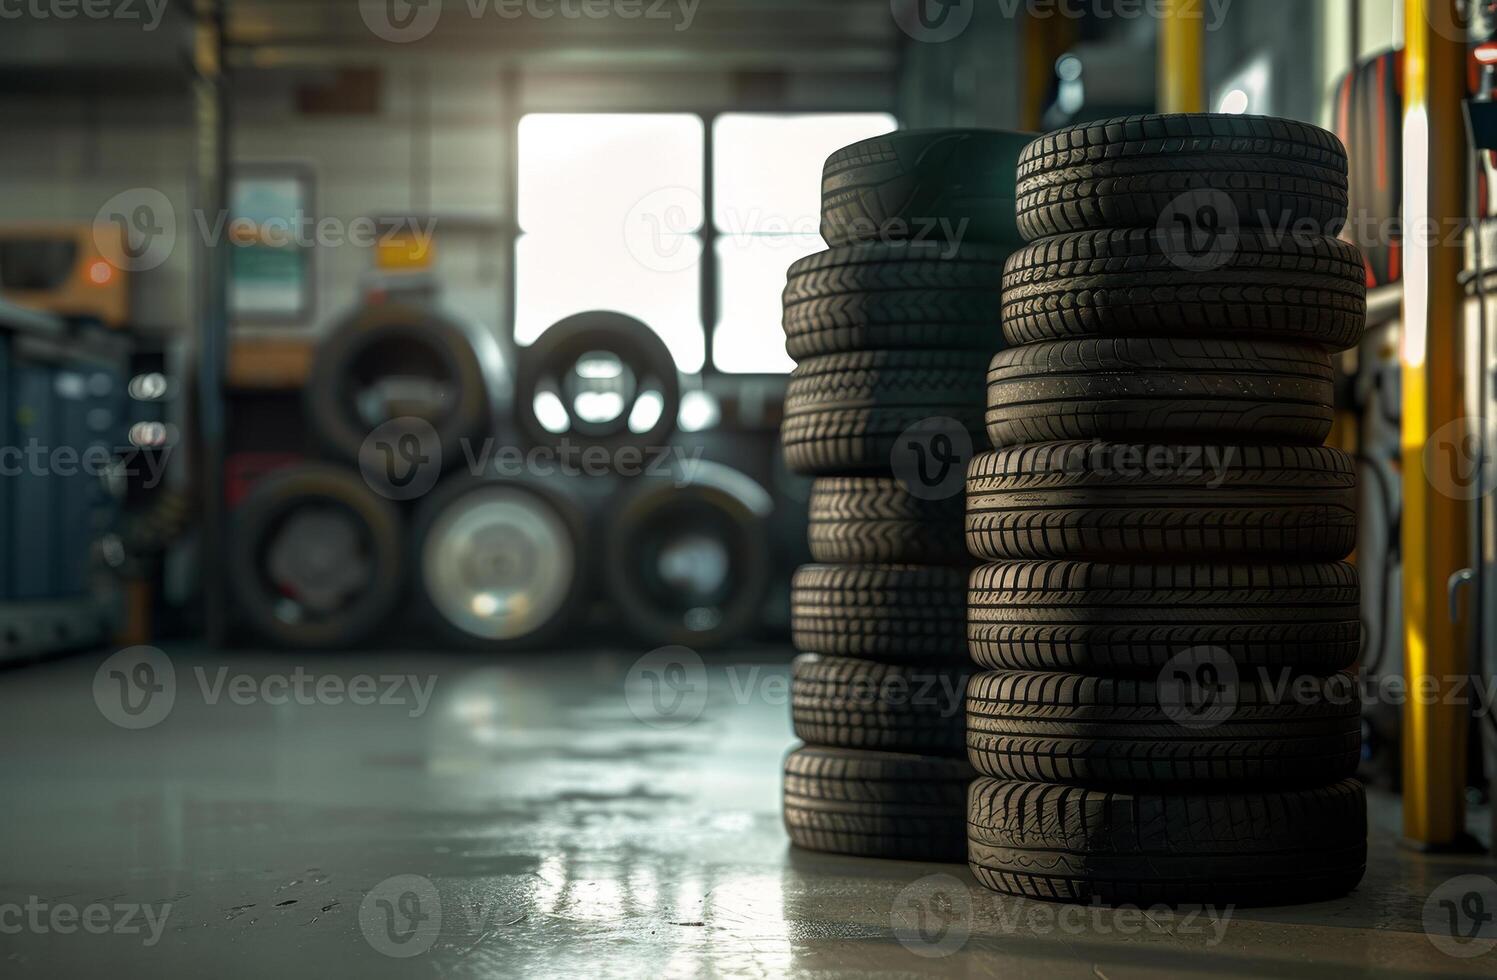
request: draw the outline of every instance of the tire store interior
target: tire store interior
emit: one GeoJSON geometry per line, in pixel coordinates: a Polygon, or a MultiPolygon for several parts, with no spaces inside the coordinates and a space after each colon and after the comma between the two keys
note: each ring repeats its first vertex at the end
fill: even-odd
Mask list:
{"type": "Polygon", "coordinates": [[[1497,507],[1497,275],[1497,2],[1446,0],[0,0],[0,977],[837,977],[1497,977],[1497,507]]]}

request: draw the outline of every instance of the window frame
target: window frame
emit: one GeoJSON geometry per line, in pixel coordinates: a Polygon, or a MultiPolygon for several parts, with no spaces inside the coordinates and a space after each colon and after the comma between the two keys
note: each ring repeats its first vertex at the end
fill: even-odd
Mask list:
{"type": "Polygon", "coordinates": [[[703,332],[704,360],[700,375],[704,382],[724,379],[749,383],[784,383],[788,375],[781,373],[745,373],[720,371],[716,363],[714,341],[719,319],[721,278],[717,250],[720,235],[715,220],[716,206],[715,171],[716,147],[715,126],[718,116],[746,114],[777,115],[887,114],[894,119],[897,132],[901,125],[898,112],[893,106],[839,105],[809,107],[762,105],[705,108],[648,106],[634,109],[607,108],[541,109],[514,112],[507,128],[511,136],[507,190],[506,235],[504,245],[509,272],[506,294],[506,336],[508,345],[518,348],[515,336],[517,320],[517,245],[523,233],[518,221],[519,125],[526,115],[659,114],[663,113],[697,115],[704,127],[702,200],[704,221],[697,235],[702,249],[698,272],[701,328],[703,332]]]}

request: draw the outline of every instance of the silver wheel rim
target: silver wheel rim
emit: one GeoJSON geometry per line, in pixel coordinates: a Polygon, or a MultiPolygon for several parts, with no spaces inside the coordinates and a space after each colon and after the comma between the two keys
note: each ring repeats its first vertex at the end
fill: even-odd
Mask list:
{"type": "Polygon", "coordinates": [[[486,487],[466,494],[445,509],[434,522],[423,545],[422,572],[427,595],[440,614],[463,633],[486,640],[514,640],[535,632],[555,617],[565,603],[575,577],[575,560],[570,532],[559,514],[536,495],[514,487],[486,487]]]}

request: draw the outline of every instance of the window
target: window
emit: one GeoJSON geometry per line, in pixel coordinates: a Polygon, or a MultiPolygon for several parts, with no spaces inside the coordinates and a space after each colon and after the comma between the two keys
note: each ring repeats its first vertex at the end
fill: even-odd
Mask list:
{"type": "Polygon", "coordinates": [[[516,251],[515,337],[527,346],[557,319],[592,308],[614,309],[638,318],[660,333],[684,373],[701,371],[708,360],[700,303],[701,261],[718,263],[718,315],[711,358],[717,370],[734,373],[781,373],[794,366],[784,352],[780,300],[789,264],[824,247],[819,235],[820,171],[826,157],[843,145],[894,130],[895,118],[881,113],[776,115],[732,113],[714,119],[713,230],[718,238],[712,256],[703,256],[705,126],[692,114],[532,114],[520,121],[518,241],[516,251]]]}
{"type": "Polygon", "coordinates": [[[826,158],[840,147],[896,129],[895,119],[888,114],[782,115],[733,113],[720,116],[714,122],[714,224],[719,236],[716,249],[719,266],[719,316],[714,335],[713,362],[719,370],[731,373],[780,373],[794,367],[785,351],[781,322],[781,296],[789,264],[825,247],[819,234],[821,171],[826,158]]]}
{"type": "Polygon", "coordinates": [[[706,359],[700,309],[700,270],[704,128],[699,116],[688,114],[533,114],[520,120],[518,221],[523,234],[516,246],[516,343],[533,343],[549,326],[568,315],[593,309],[612,309],[638,318],[661,334],[683,372],[700,372],[706,359]],[[661,199],[662,193],[670,195],[670,228],[661,229],[639,219],[641,208],[661,199]],[[665,260],[651,261],[658,252],[665,260]]]}

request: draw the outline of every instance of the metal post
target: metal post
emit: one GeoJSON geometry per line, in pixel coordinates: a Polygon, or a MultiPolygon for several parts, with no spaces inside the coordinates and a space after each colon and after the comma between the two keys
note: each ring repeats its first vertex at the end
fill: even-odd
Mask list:
{"type": "Polygon", "coordinates": [[[1467,169],[1461,104],[1465,94],[1466,45],[1458,30],[1457,0],[1405,0],[1404,210],[1406,227],[1402,359],[1402,448],[1404,591],[1406,674],[1410,691],[1403,724],[1404,836],[1411,846],[1438,850],[1461,846],[1464,838],[1468,707],[1444,696],[1469,675],[1468,648],[1448,597],[1452,576],[1466,568],[1470,529],[1467,503],[1433,486],[1424,455],[1433,437],[1459,447],[1461,435],[1448,427],[1464,416],[1462,344],[1465,294],[1459,282],[1463,256],[1450,231],[1463,218],[1467,169]],[[1420,695],[1437,684],[1437,697],[1420,695]]]}
{"type": "MultiPolygon", "coordinates": [[[[195,412],[196,450],[203,520],[199,562],[204,604],[204,629],[209,644],[221,645],[227,636],[225,571],[227,538],[224,497],[225,438],[227,434],[224,384],[228,339],[228,275],[226,251],[205,240],[196,242],[195,262],[197,279],[196,316],[197,379],[195,412]]],[[[216,216],[227,209],[229,153],[228,92],[224,74],[224,15],[221,0],[197,0],[194,7],[193,94],[196,128],[196,149],[193,206],[211,226],[216,216]]],[[[200,225],[189,215],[189,226],[195,230],[200,225]]]]}
{"type": "Polygon", "coordinates": [[[1204,0],[1164,0],[1158,38],[1158,111],[1166,113],[1197,113],[1206,111],[1206,87],[1204,70],[1205,22],[1204,0]]]}

